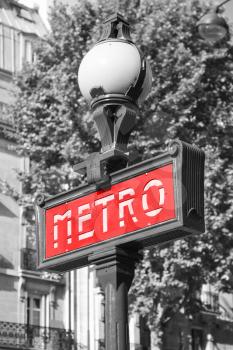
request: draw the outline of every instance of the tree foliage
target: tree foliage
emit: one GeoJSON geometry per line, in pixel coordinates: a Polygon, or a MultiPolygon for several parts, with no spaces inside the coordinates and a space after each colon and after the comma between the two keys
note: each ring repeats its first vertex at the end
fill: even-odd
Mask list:
{"type": "MultiPolygon", "coordinates": [[[[229,44],[224,41],[217,45],[211,46],[201,41],[197,34],[196,27],[197,21],[206,10],[200,1],[171,0],[162,2],[157,0],[130,0],[119,3],[133,25],[133,39],[150,61],[153,75],[153,87],[151,92],[143,106],[131,139],[130,150],[138,153],[140,159],[151,157],[164,147],[169,139],[179,138],[185,141],[196,144],[206,152],[206,177],[205,188],[206,210],[206,232],[201,235],[181,240],[147,251],[143,260],[139,265],[131,292],[133,309],[146,316],[150,327],[162,330],[168,321],[182,308],[186,314],[196,312],[199,306],[196,296],[203,283],[210,282],[220,290],[231,291],[233,286],[233,229],[233,187],[232,183],[233,167],[232,139],[233,123],[233,51],[229,44]]],[[[19,151],[30,158],[31,166],[29,174],[21,174],[25,195],[29,201],[36,192],[43,192],[51,195],[79,184],[81,179],[71,170],[73,165],[81,161],[90,153],[100,148],[98,137],[87,106],[80,94],[77,81],[77,73],[81,59],[98,37],[100,23],[111,10],[111,5],[100,1],[97,6],[85,1],[70,9],[63,5],[55,6],[51,14],[51,24],[52,30],[46,41],[42,42],[37,49],[37,63],[26,67],[17,79],[18,92],[17,101],[13,112],[18,132],[19,151]]]]}

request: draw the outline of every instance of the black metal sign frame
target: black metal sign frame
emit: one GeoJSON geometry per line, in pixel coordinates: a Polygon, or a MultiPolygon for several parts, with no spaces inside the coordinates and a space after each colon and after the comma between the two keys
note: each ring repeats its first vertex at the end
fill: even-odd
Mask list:
{"type": "Polygon", "coordinates": [[[46,198],[42,195],[38,196],[35,202],[36,220],[37,253],[38,269],[41,269],[62,272],[83,266],[88,265],[88,260],[92,254],[98,252],[103,249],[110,249],[116,247],[134,247],[139,250],[152,245],[156,245],[173,240],[195,233],[201,233],[205,231],[204,216],[204,152],[196,147],[180,141],[176,140],[171,142],[166,152],[158,156],[116,172],[111,174],[111,185],[113,185],[168,164],[173,164],[173,171],[174,193],[176,216],[174,219],[128,233],[109,240],[72,251],[50,258],[46,258],[45,252],[46,230],[45,214],[48,209],[87,195],[96,191],[95,185],[84,185],[67,192],[59,194],[53,197],[46,198]]]}

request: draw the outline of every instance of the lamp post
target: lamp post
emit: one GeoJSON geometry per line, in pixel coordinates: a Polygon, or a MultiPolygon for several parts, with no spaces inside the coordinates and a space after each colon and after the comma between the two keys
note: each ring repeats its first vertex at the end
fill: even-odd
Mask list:
{"type": "MultiPolygon", "coordinates": [[[[128,166],[129,157],[127,147],[130,134],[135,124],[138,107],[150,91],[152,78],[150,66],[146,59],[134,44],[130,36],[130,29],[129,24],[121,14],[117,13],[108,18],[104,23],[103,30],[100,40],[86,55],[81,62],[78,74],[79,85],[81,92],[90,105],[95,122],[99,132],[102,146],[101,152],[90,155],[88,159],[74,167],[76,172],[86,173],[88,184],[95,184],[97,189],[103,189],[110,186],[110,173],[128,166]]],[[[139,257],[137,249],[132,246],[128,249],[116,247],[112,249],[106,249],[89,256],[89,263],[96,264],[96,272],[99,283],[105,294],[105,349],[110,350],[129,350],[128,319],[128,291],[133,280],[135,264],[139,257]]]]}
{"type": "Polygon", "coordinates": [[[219,9],[225,4],[231,0],[225,0],[217,6],[209,11],[206,15],[203,16],[197,24],[197,28],[200,36],[205,40],[210,43],[213,44],[219,41],[228,35],[229,35],[229,28],[224,18],[219,15],[219,9]]]}
{"type": "Polygon", "coordinates": [[[80,90],[92,109],[93,117],[97,126],[101,140],[102,148],[102,152],[93,154],[84,162],[75,166],[74,170],[82,173],[86,171],[88,183],[96,183],[100,188],[108,185],[109,172],[119,170],[127,165],[129,158],[127,150],[127,146],[130,134],[135,124],[138,107],[150,91],[152,78],[150,66],[146,59],[134,44],[130,36],[130,32],[129,23],[118,13],[107,19],[104,23],[102,36],[95,46],[88,52],[81,62],[78,75],[80,90]]]}

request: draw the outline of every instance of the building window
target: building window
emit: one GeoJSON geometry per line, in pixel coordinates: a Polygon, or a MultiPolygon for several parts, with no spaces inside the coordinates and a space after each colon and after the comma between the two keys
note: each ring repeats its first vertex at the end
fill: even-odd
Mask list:
{"type": "Polygon", "coordinates": [[[8,126],[12,126],[14,123],[13,119],[11,115],[9,115],[8,110],[9,106],[7,104],[0,102],[0,124],[3,124],[8,126]]]}
{"type": "Polygon", "coordinates": [[[32,64],[35,60],[35,55],[33,51],[33,40],[29,40],[27,37],[22,43],[24,47],[20,48],[21,44],[20,37],[23,35],[20,32],[10,27],[0,23],[0,68],[10,72],[16,72],[20,70],[23,62],[24,61],[32,64]],[[21,48],[23,50],[21,53],[21,48]]]}
{"type": "Polygon", "coordinates": [[[29,296],[27,299],[27,324],[29,325],[33,325],[40,326],[41,324],[41,298],[37,296],[29,296]]]}
{"type": "Polygon", "coordinates": [[[20,64],[20,45],[19,32],[16,30],[6,25],[2,24],[0,24],[0,68],[11,72],[15,72],[15,71],[19,70],[20,64]]]}
{"type": "Polygon", "coordinates": [[[14,72],[16,72],[20,70],[21,61],[20,58],[20,33],[16,31],[14,31],[14,38],[13,36],[14,44],[14,72]]]}
{"type": "Polygon", "coordinates": [[[192,329],[191,333],[192,339],[192,350],[204,350],[204,342],[203,331],[200,329],[192,329]]]}
{"type": "Polygon", "coordinates": [[[34,20],[31,12],[29,12],[29,11],[22,8],[20,9],[18,9],[18,13],[17,15],[25,20],[30,21],[28,22],[33,22],[34,24],[34,20]]]}
{"type": "Polygon", "coordinates": [[[12,57],[13,59],[12,45],[11,28],[8,27],[4,25],[2,27],[2,37],[3,55],[3,64],[2,68],[9,71],[12,71],[12,57]]]}
{"type": "Polygon", "coordinates": [[[28,40],[25,40],[25,53],[24,51],[25,62],[30,63],[34,62],[33,61],[33,55],[32,42],[28,40]]]}

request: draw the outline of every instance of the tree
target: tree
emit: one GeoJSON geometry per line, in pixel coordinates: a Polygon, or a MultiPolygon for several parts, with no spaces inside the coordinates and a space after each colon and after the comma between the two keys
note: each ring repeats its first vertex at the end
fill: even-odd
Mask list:
{"type": "MultiPolygon", "coordinates": [[[[232,48],[222,42],[223,48],[217,47],[209,47],[198,39],[195,29],[197,21],[201,16],[201,9],[198,1],[193,1],[188,9],[186,1],[171,1],[160,4],[160,9],[150,8],[147,1],[145,9],[141,8],[149,26],[140,21],[136,30],[143,44],[142,49],[150,56],[154,78],[154,86],[147,102],[143,118],[139,122],[138,149],[142,149],[142,154],[150,155],[157,151],[156,143],[166,144],[166,138],[179,138],[185,141],[193,143],[204,149],[206,153],[206,231],[203,235],[182,240],[147,252],[145,258],[138,268],[131,294],[135,296],[134,309],[138,310],[147,317],[151,329],[157,329],[156,346],[160,346],[162,339],[162,331],[172,317],[182,308],[188,314],[197,311],[201,306],[196,297],[203,283],[210,282],[219,289],[227,291],[232,290],[232,249],[233,245],[232,224],[232,158],[231,154],[232,142],[231,134],[232,130],[232,48]],[[142,138],[144,143],[139,144],[142,138]]],[[[138,17],[141,18],[141,12],[138,10],[138,17]]]]}
{"type": "MultiPolygon", "coordinates": [[[[231,150],[233,145],[232,135],[233,125],[233,77],[232,48],[224,41],[218,46],[211,47],[202,42],[198,37],[195,26],[205,9],[199,1],[172,0],[168,1],[148,0],[134,1],[128,0],[125,11],[134,27],[133,38],[136,43],[150,60],[153,74],[153,88],[138,117],[137,127],[131,138],[130,150],[137,153],[139,159],[147,158],[157,154],[166,145],[167,140],[177,138],[196,144],[206,151],[206,232],[202,235],[181,240],[145,252],[145,256],[137,270],[132,293],[132,308],[146,317],[151,330],[156,330],[155,346],[160,346],[162,339],[162,331],[172,317],[183,308],[186,314],[194,313],[200,306],[196,299],[196,292],[200,290],[203,283],[209,281],[218,288],[227,291],[232,290],[233,284],[232,272],[233,248],[232,221],[233,215],[232,192],[233,158],[231,150]]],[[[77,82],[77,73],[80,62],[85,53],[96,40],[100,22],[110,11],[110,7],[100,1],[99,5],[81,1],[70,10],[64,4],[54,7],[51,14],[52,33],[37,49],[37,62],[32,66],[27,66],[17,78],[18,94],[13,113],[17,128],[19,151],[30,158],[31,166],[29,174],[20,174],[23,185],[25,199],[31,203],[34,193],[41,192],[51,195],[78,185],[82,179],[71,170],[72,166],[100,147],[99,141],[87,106],[80,94],[77,82]]],[[[33,223],[32,211],[26,211],[27,218],[33,223]]],[[[121,1],[120,6],[122,11],[124,5],[121,1]]]]}

